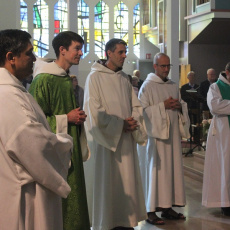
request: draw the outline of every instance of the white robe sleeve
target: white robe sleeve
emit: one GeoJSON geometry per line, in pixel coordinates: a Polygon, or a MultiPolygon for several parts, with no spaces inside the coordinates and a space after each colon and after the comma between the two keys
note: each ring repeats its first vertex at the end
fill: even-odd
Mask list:
{"type": "Polygon", "coordinates": [[[222,97],[217,84],[215,83],[211,85],[210,86],[207,96],[207,103],[210,110],[213,115],[218,116],[218,115],[225,116],[230,115],[230,100],[226,100],[222,99],[222,97]]]}
{"type": "Polygon", "coordinates": [[[68,133],[68,119],[66,114],[62,114],[64,115],[55,115],[56,119],[56,133],[68,133]]]}
{"type": "Polygon", "coordinates": [[[143,113],[146,125],[147,132],[148,136],[161,139],[167,139],[169,138],[169,134],[170,122],[169,117],[165,109],[164,102],[161,102],[156,104],[150,105],[150,101],[148,97],[148,94],[146,90],[142,90],[144,91],[140,91],[139,98],[144,109],[144,113],[143,113]]]}
{"type": "Polygon", "coordinates": [[[180,112],[178,112],[179,125],[180,133],[182,137],[187,139],[191,137],[189,129],[190,127],[190,119],[189,119],[187,103],[182,100],[181,98],[180,91],[179,94],[179,98],[182,108],[182,113],[180,112]]]}
{"type": "Polygon", "coordinates": [[[132,135],[135,141],[140,145],[146,145],[148,137],[147,136],[146,128],[145,123],[143,117],[143,109],[136,95],[134,90],[132,88],[132,117],[134,117],[134,119],[138,121],[138,125],[139,125],[138,129],[132,132],[132,135]]]}
{"type": "Polygon", "coordinates": [[[110,150],[114,152],[116,151],[121,135],[123,130],[124,120],[114,115],[111,115],[106,112],[106,108],[104,108],[101,102],[99,95],[99,90],[97,84],[94,80],[94,77],[88,76],[85,87],[84,108],[85,113],[87,114],[87,118],[85,124],[86,130],[91,134],[93,138],[97,143],[110,150]]]}
{"type": "Polygon", "coordinates": [[[10,157],[14,160],[16,167],[18,176],[19,176],[21,181],[26,184],[27,183],[33,181],[37,182],[58,195],[65,199],[71,190],[69,186],[66,181],[68,170],[68,163],[71,157],[70,154],[70,150],[73,146],[72,142],[72,138],[68,135],[62,134],[54,134],[44,128],[42,124],[28,121],[17,128],[11,137],[7,142],[5,146],[6,151],[10,157]],[[23,178],[27,173],[27,179],[23,178]]]}

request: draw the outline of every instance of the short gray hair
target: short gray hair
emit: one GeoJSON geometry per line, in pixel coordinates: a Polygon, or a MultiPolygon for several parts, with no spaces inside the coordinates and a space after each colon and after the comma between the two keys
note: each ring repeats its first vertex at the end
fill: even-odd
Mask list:
{"type": "Polygon", "coordinates": [[[154,58],[153,59],[153,64],[157,64],[159,58],[163,56],[168,57],[170,60],[169,56],[164,53],[158,52],[160,53],[155,54],[154,58]]]}
{"type": "Polygon", "coordinates": [[[195,75],[195,72],[194,71],[190,71],[189,73],[188,71],[187,77],[191,75],[191,74],[195,75]]]}

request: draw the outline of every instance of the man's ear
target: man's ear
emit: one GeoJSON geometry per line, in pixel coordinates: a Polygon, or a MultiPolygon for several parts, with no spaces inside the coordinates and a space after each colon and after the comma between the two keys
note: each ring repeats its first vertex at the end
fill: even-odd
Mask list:
{"type": "Polygon", "coordinates": [[[16,63],[15,62],[15,56],[12,52],[8,52],[6,55],[6,61],[10,62],[12,64],[16,63]]]}
{"type": "Polygon", "coordinates": [[[63,55],[65,54],[66,50],[67,49],[63,46],[60,46],[59,49],[60,54],[63,55]]]}
{"type": "Polygon", "coordinates": [[[110,56],[112,52],[113,51],[109,50],[107,52],[107,56],[110,57],[110,56]]]}

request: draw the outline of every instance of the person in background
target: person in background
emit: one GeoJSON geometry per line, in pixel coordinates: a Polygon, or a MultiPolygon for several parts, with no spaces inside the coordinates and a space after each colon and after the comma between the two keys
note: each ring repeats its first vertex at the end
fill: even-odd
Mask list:
{"type": "MultiPolygon", "coordinates": [[[[200,116],[200,111],[199,109],[200,105],[200,100],[199,102],[198,98],[195,98],[192,93],[187,92],[187,90],[192,90],[197,91],[199,87],[199,85],[195,83],[196,78],[195,76],[195,72],[191,71],[187,74],[187,77],[189,81],[188,83],[182,86],[180,91],[182,100],[186,102],[188,107],[188,111],[191,123],[192,124],[196,125],[199,119],[198,120],[198,116],[200,116]]],[[[194,128],[194,132],[192,132],[192,128],[190,128],[190,132],[193,138],[195,143],[199,143],[200,136],[200,132],[199,128],[194,128]]]]}
{"type": "Polygon", "coordinates": [[[137,76],[132,76],[132,85],[135,92],[138,97],[138,90],[139,92],[138,86],[138,82],[139,80],[137,76]]]}
{"type": "Polygon", "coordinates": [[[129,75],[127,75],[131,84],[132,84],[132,76],[128,74],[129,75]]]}
{"type": "Polygon", "coordinates": [[[186,217],[181,213],[179,213],[172,209],[173,206],[182,207],[186,204],[182,158],[181,140],[182,134],[189,138],[189,126],[190,126],[187,108],[187,104],[180,99],[180,94],[178,86],[172,81],[168,77],[171,66],[169,57],[163,53],[157,53],[153,60],[155,72],[148,75],[139,92],[139,98],[144,110],[144,118],[146,125],[148,137],[148,142],[145,148],[138,146],[138,152],[146,205],[148,216],[147,222],[154,225],[161,225],[165,223],[162,218],[178,220],[184,220],[186,217]],[[162,212],[160,219],[156,214],[156,212],[162,212]]]}
{"type": "Polygon", "coordinates": [[[82,49],[84,42],[81,36],[71,31],[65,31],[60,33],[53,39],[52,44],[57,58],[54,62],[42,64],[41,68],[37,68],[36,72],[37,74],[32,82],[29,91],[37,101],[43,110],[54,133],[65,132],[69,134],[73,137],[74,145],[71,163],[71,168],[69,169],[68,182],[71,188],[71,192],[67,199],[63,199],[63,214],[64,230],[89,230],[90,226],[86,196],[85,181],[84,177],[83,160],[87,160],[88,156],[83,123],[85,122],[86,116],[85,112],[76,106],[76,100],[74,95],[72,82],[68,73],[71,66],[79,64],[82,53],[82,49]]]}
{"type": "Polygon", "coordinates": [[[140,75],[140,71],[138,70],[134,70],[133,72],[133,76],[137,76],[138,78],[138,90],[139,90],[144,81],[140,78],[141,76],[140,75]]]}
{"type": "Polygon", "coordinates": [[[80,107],[81,111],[83,108],[84,92],[84,89],[83,88],[79,86],[78,81],[78,79],[76,75],[70,75],[70,78],[71,76],[74,92],[74,94],[76,99],[77,107],[80,107]]]}
{"type": "Polygon", "coordinates": [[[180,92],[181,92],[181,96],[182,100],[186,102],[188,106],[192,109],[197,109],[197,107],[198,107],[196,102],[192,97],[187,91],[188,90],[197,90],[199,86],[199,85],[195,83],[196,78],[195,77],[195,72],[191,71],[187,74],[187,77],[189,81],[188,83],[182,86],[180,92]]]}
{"type": "Polygon", "coordinates": [[[217,78],[215,69],[211,68],[207,70],[207,79],[204,81],[200,83],[199,93],[202,95],[203,99],[202,107],[202,111],[209,111],[209,109],[207,103],[207,95],[209,88],[212,83],[216,82],[217,78]]]}
{"type": "Polygon", "coordinates": [[[22,84],[23,80],[32,75],[33,71],[33,63],[36,59],[33,53],[33,47],[30,41],[31,37],[29,33],[19,30],[2,30],[0,33],[0,102],[1,109],[0,118],[1,125],[0,134],[0,160],[1,164],[0,171],[0,230],[17,230],[21,229],[26,230],[63,230],[61,197],[66,198],[71,190],[66,181],[71,157],[72,139],[68,134],[54,134],[51,130],[44,114],[40,107],[34,99],[27,91],[22,84]]]}
{"type": "Polygon", "coordinates": [[[136,147],[137,143],[142,144],[146,144],[146,133],[143,125],[142,108],[126,74],[122,70],[123,65],[126,57],[126,44],[123,40],[114,38],[110,40],[106,43],[105,49],[107,60],[95,62],[92,66],[91,71],[86,80],[85,88],[84,109],[88,116],[85,124],[88,142],[92,155],[92,164],[85,167],[85,171],[89,176],[89,180],[86,176],[86,181],[90,181],[90,176],[92,179],[92,183],[88,183],[88,188],[92,185],[92,193],[88,195],[92,198],[92,204],[89,204],[92,210],[92,230],[102,229],[111,230],[134,230],[134,227],[138,225],[138,222],[146,218],[146,209],[145,209],[143,192],[141,184],[140,172],[136,147]]]}
{"type": "Polygon", "coordinates": [[[230,61],[225,68],[225,73],[220,73],[218,81],[212,84],[209,89],[207,96],[207,103],[213,118],[212,118],[208,134],[207,141],[205,158],[204,173],[203,185],[202,198],[202,205],[210,208],[219,207],[221,208],[221,212],[226,216],[230,216],[230,144],[229,140],[230,136],[230,61]]]}

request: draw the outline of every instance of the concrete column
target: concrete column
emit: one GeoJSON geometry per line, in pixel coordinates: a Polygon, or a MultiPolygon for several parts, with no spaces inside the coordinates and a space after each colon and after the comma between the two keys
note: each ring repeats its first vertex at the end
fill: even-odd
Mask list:
{"type": "Polygon", "coordinates": [[[171,1],[172,0],[166,0],[166,5],[167,26],[166,31],[167,29],[167,54],[170,58],[173,65],[170,72],[169,77],[170,78],[179,85],[179,0],[175,0],[171,1]]]}

